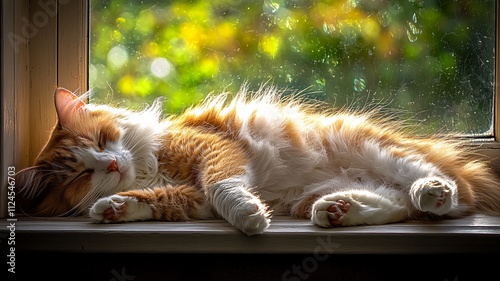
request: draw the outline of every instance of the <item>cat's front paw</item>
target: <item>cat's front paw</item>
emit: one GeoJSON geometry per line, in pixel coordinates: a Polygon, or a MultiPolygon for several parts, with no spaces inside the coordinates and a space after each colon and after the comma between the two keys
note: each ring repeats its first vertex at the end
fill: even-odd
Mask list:
{"type": "Polygon", "coordinates": [[[266,207],[262,203],[258,202],[254,203],[248,202],[240,207],[238,211],[239,213],[240,211],[239,218],[235,224],[241,231],[248,235],[262,234],[270,225],[270,221],[269,214],[266,210],[266,207]]]}
{"type": "Polygon", "coordinates": [[[422,211],[429,212],[440,215],[448,213],[457,203],[457,197],[456,193],[457,189],[456,185],[452,182],[439,177],[433,177],[429,178],[423,178],[415,181],[411,188],[410,193],[412,202],[416,208],[422,211]]]}
{"type": "Polygon", "coordinates": [[[90,209],[89,215],[93,221],[103,223],[146,220],[153,218],[153,211],[152,206],[144,202],[139,202],[136,198],[129,196],[112,195],[112,196],[102,198],[95,202],[90,209]]]}
{"type": "Polygon", "coordinates": [[[230,178],[214,184],[208,187],[208,198],[217,212],[232,225],[244,233],[248,235],[262,234],[270,226],[270,215],[265,204],[258,198],[245,188],[245,182],[238,178],[230,178]]]}

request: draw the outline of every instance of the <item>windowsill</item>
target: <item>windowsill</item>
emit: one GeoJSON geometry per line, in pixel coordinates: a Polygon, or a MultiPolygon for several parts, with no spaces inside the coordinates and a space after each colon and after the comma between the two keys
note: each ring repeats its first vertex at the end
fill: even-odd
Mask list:
{"type": "MultiPolygon", "coordinates": [[[[18,217],[15,226],[16,251],[49,251],[81,253],[303,253],[373,254],[490,253],[500,253],[500,217],[476,215],[465,218],[432,222],[409,222],[377,226],[364,226],[323,229],[315,226],[309,221],[276,216],[266,234],[249,237],[237,231],[224,221],[216,220],[185,222],[142,222],[111,224],[93,224],[85,218],[38,218],[18,217]]],[[[7,237],[9,221],[4,219],[0,222],[1,238],[7,237]]]]}

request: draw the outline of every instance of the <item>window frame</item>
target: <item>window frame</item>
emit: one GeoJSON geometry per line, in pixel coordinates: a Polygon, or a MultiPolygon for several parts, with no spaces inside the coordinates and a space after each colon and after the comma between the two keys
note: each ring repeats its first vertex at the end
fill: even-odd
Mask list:
{"type": "Polygon", "coordinates": [[[46,1],[28,0],[3,0],[2,5],[2,32],[3,36],[1,54],[2,58],[1,81],[1,101],[3,116],[1,145],[3,152],[1,167],[2,171],[0,181],[0,217],[7,216],[7,167],[13,167],[18,171],[32,164],[47,140],[50,132],[55,124],[56,115],[53,103],[53,93],[59,84],[73,91],[87,92],[88,88],[87,76],[88,70],[88,0],[50,0],[46,1]]]}
{"type": "MultiPolygon", "coordinates": [[[[3,116],[1,145],[3,150],[1,166],[0,187],[0,217],[7,217],[7,175],[8,167],[14,167],[17,171],[31,165],[45,143],[55,123],[56,114],[53,105],[53,93],[57,86],[62,86],[74,91],[86,92],[88,88],[89,16],[89,0],[50,0],[46,1],[28,0],[3,0],[2,5],[1,25],[3,37],[1,52],[2,61],[1,76],[1,103],[3,116]],[[9,37],[14,39],[15,44],[11,44],[9,37]],[[30,26],[25,25],[30,20],[30,26]]],[[[492,159],[491,164],[496,173],[500,173],[500,29],[500,4],[496,2],[496,35],[493,137],[488,139],[480,138],[471,140],[471,144],[480,153],[492,159]]]]}

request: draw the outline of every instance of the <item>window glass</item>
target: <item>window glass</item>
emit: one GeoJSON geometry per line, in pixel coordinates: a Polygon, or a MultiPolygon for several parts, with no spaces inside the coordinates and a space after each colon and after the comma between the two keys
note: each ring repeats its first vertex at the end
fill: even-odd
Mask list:
{"type": "Polygon", "coordinates": [[[165,97],[165,110],[176,114],[186,107],[203,99],[207,94],[225,91],[236,91],[246,82],[252,90],[264,83],[274,84],[289,91],[304,90],[303,95],[327,102],[336,107],[365,108],[381,107],[399,118],[411,118],[423,133],[436,133],[458,132],[463,134],[485,136],[491,136],[494,89],[495,33],[495,0],[444,0],[440,1],[408,0],[393,1],[373,0],[340,0],[336,1],[278,0],[250,1],[234,0],[187,1],[162,1],[96,0],[91,2],[89,85],[93,92],[92,99],[98,102],[109,102],[138,109],[161,95],[165,97]]]}

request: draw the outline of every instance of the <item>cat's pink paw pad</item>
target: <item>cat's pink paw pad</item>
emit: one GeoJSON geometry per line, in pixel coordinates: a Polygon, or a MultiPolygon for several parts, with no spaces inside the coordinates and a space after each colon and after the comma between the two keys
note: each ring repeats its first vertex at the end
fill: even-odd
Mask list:
{"type": "Polygon", "coordinates": [[[349,210],[351,208],[351,204],[341,199],[339,199],[333,204],[329,207],[327,208],[327,212],[329,219],[330,224],[333,226],[337,226],[341,225],[341,222],[343,218],[349,210]]]}
{"type": "Polygon", "coordinates": [[[444,205],[445,205],[447,199],[447,195],[450,191],[446,189],[445,189],[438,192],[432,192],[435,194],[433,194],[436,198],[436,208],[438,208],[444,205]]]}
{"type": "Polygon", "coordinates": [[[344,225],[347,214],[352,209],[353,205],[350,199],[347,198],[347,196],[337,196],[327,195],[317,201],[313,204],[312,213],[311,219],[316,225],[324,227],[332,227],[344,225]]]}
{"type": "Polygon", "coordinates": [[[129,198],[117,195],[113,195],[111,196],[102,198],[96,201],[90,209],[89,215],[94,221],[99,222],[113,222],[120,221],[121,218],[126,215],[128,207],[128,199],[129,198]]]}
{"type": "Polygon", "coordinates": [[[119,221],[122,215],[126,214],[128,205],[126,202],[115,202],[118,204],[111,204],[110,207],[103,212],[103,218],[106,220],[115,221],[119,221]]]}
{"type": "Polygon", "coordinates": [[[410,193],[412,201],[416,208],[423,211],[434,213],[440,215],[447,213],[456,205],[456,186],[454,182],[437,177],[432,178],[425,178],[417,180],[411,187],[410,193]]]}

